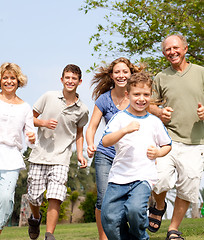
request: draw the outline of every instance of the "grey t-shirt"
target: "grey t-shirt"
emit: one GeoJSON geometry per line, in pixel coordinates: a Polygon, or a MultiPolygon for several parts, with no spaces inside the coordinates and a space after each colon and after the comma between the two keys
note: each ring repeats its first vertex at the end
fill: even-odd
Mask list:
{"type": "Polygon", "coordinates": [[[38,164],[58,164],[62,165],[69,166],[70,160],[72,153],[72,146],[76,139],[77,129],[78,128],[85,126],[88,121],[88,109],[85,104],[82,103],[79,98],[73,105],[67,106],[62,91],[49,91],[39,98],[37,102],[34,105],[34,110],[40,114],[42,119],[56,119],[58,122],[56,129],[52,130],[44,127],[38,127],[38,137],[39,141],[36,147],[31,153],[29,160],[30,162],[38,164]]]}

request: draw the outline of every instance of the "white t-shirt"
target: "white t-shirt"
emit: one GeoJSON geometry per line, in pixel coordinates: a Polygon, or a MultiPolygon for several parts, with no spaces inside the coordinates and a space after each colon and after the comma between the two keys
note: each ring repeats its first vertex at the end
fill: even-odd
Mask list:
{"type": "Polygon", "coordinates": [[[0,115],[0,170],[12,170],[22,168],[24,168],[25,165],[22,157],[20,151],[23,147],[23,136],[24,134],[26,144],[30,147],[34,146],[28,141],[28,138],[25,134],[28,132],[35,132],[33,121],[33,116],[31,107],[25,102],[21,104],[10,104],[0,100],[0,110],[1,108],[0,115]]]}
{"type": "Polygon", "coordinates": [[[114,159],[112,167],[109,174],[109,181],[118,184],[125,184],[130,183],[137,180],[145,180],[149,182],[150,186],[152,186],[156,183],[157,179],[157,173],[155,165],[155,160],[150,160],[147,156],[147,151],[148,147],[152,145],[158,147],[171,144],[171,139],[169,136],[165,127],[159,118],[153,115],[148,113],[144,116],[141,117],[133,115],[126,110],[123,110],[113,116],[106,127],[104,131],[104,135],[109,133],[114,132],[126,126],[131,122],[135,120],[139,122],[140,126],[139,130],[129,134],[127,134],[122,138],[115,144],[116,155],[114,159]]]}

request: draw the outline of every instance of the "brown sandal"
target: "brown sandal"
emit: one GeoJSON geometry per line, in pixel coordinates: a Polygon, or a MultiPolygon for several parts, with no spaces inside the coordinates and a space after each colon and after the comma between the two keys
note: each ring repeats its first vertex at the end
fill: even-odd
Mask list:
{"type": "Polygon", "coordinates": [[[155,206],[154,204],[154,207],[150,207],[149,210],[149,214],[152,214],[157,216],[161,216],[161,220],[156,219],[152,217],[148,217],[149,219],[149,223],[152,222],[153,223],[158,225],[158,227],[151,226],[150,224],[149,224],[148,229],[150,231],[154,233],[158,231],[160,227],[162,220],[162,218],[165,212],[166,212],[167,206],[166,202],[165,201],[165,205],[163,210],[158,210],[155,206]]]}
{"type": "Polygon", "coordinates": [[[180,236],[180,235],[183,233],[176,230],[171,230],[167,232],[167,235],[166,240],[176,240],[176,239],[180,240],[184,240],[184,238],[180,236]],[[178,236],[169,236],[171,235],[174,234],[178,236]]]}

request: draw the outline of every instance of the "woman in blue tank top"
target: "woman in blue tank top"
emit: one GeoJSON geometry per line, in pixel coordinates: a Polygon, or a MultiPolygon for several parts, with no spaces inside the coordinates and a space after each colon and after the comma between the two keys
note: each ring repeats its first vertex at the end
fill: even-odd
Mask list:
{"type": "Polygon", "coordinates": [[[107,125],[108,122],[115,113],[128,107],[129,101],[125,95],[127,80],[133,73],[140,71],[144,68],[142,67],[138,67],[130,62],[127,58],[122,57],[113,61],[109,66],[105,67],[100,67],[98,73],[96,73],[92,81],[91,85],[95,85],[95,87],[92,96],[95,101],[95,105],[89,125],[86,132],[87,152],[90,159],[94,156],[96,174],[97,196],[96,211],[95,209],[96,221],[97,225],[99,234],[99,239],[103,240],[107,239],[102,227],[101,222],[101,207],[103,198],[107,187],[108,181],[108,177],[110,169],[112,165],[113,160],[115,156],[115,150],[113,146],[105,148],[102,144],[102,141],[100,141],[97,147],[94,143],[95,134],[102,118],[103,117],[107,125]]]}

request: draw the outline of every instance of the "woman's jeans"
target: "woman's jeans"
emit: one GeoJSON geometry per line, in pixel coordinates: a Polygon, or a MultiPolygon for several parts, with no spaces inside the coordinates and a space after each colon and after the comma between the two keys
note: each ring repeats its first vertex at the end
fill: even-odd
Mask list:
{"type": "Polygon", "coordinates": [[[147,209],[149,197],[151,193],[151,189],[149,183],[146,181],[137,181],[123,185],[121,184],[108,183],[107,190],[103,202],[101,211],[101,215],[102,225],[105,232],[108,238],[112,240],[148,240],[149,238],[146,229],[149,223],[147,215],[147,209]]]}
{"type": "Polygon", "coordinates": [[[0,170],[0,230],[2,230],[5,225],[12,214],[14,205],[14,198],[16,183],[18,179],[19,173],[20,170],[18,169],[16,170],[0,170]]]}
{"type": "Polygon", "coordinates": [[[100,152],[96,151],[94,159],[95,161],[96,180],[97,192],[97,197],[96,208],[100,210],[101,210],[101,207],[102,203],[108,183],[108,177],[111,166],[112,166],[113,158],[107,156],[100,152]]]}

